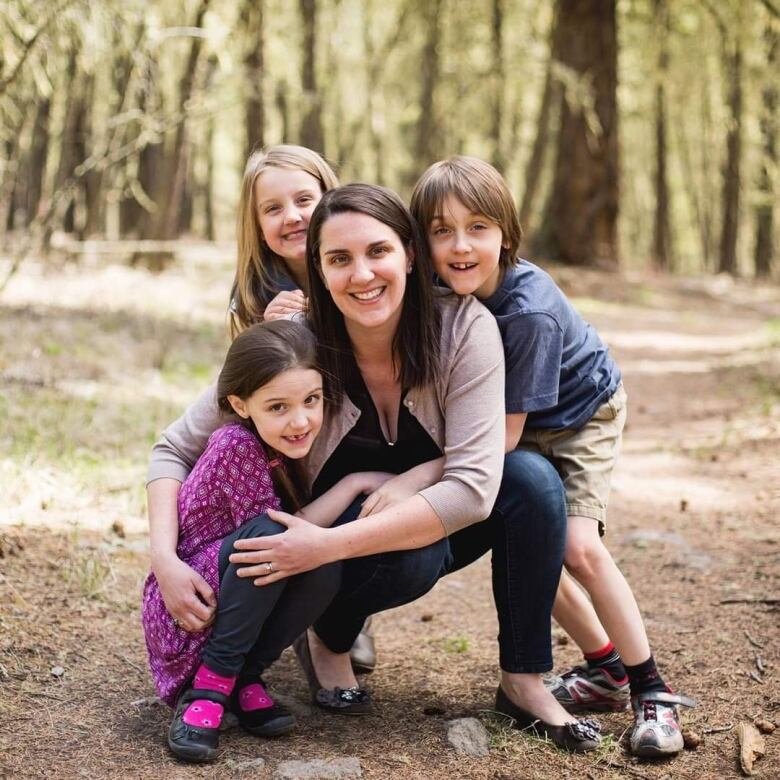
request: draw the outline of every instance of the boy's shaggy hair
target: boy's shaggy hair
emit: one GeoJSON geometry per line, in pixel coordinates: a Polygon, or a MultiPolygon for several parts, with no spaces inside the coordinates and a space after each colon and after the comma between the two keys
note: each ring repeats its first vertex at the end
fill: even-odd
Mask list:
{"type": "Polygon", "coordinates": [[[501,267],[507,268],[515,264],[523,234],[514,200],[505,181],[499,172],[487,162],[478,158],[458,155],[433,164],[425,171],[417,182],[412,193],[410,208],[414,216],[426,232],[435,218],[441,217],[443,204],[447,197],[452,196],[459,200],[474,213],[483,215],[501,227],[503,239],[499,263],[501,267]]]}

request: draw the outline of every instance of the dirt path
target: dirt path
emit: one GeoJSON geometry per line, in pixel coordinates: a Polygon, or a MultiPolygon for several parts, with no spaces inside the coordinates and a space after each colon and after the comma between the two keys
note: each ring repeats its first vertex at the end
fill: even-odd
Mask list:
{"type": "MultiPolygon", "coordinates": [[[[488,710],[495,687],[495,627],[486,560],[442,581],[428,597],[377,620],[380,667],[367,681],[374,693],[376,712],[368,718],[339,720],[308,707],[303,677],[287,653],[269,676],[274,687],[286,693],[299,716],[299,728],[289,739],[262,743],[233,729],[223,737],[224,757],[210,768],[183,767],[163,747],[169,712],[154,700],[138,620],[138,596],[147,566],[141,483],[148,446],[158,431],[208,379],[222,354],[221,293],[229,281],[229,264],[204,261],[155,277],[126,269],[88,269],[61,268],[51,273],[29,266],[0,301],[0,490],[0,777],[271,777],[280,760],[356,756],[365,778],[737,778],[736,723],[758,717],[780,722],[780,580],[780,292],[716,279],[692,281],[559,273],[560,281],[611,345],[624,374],[631,406],[623,455],[615,479],[608,543],[636,591],[660,665],[674,686],[700,700],[685,722],[705,738],[702,746],[666,764],[639,763],[627,755],[622,739],[631,721],[626,713],[602,719],[610,738],[598,754],[573,758],[491,723],[492,753],[485,759],[458,757],[446,743],[446,720],[488,710]],[[264,767],[244,763],[265,758],[264,767]]],[[[767,755],[756,765],[760,778],[780,777],[780,732],[767,738],[767,755]]],[[[559,635],[555,658],[560,669],[578,660],[577,651],[559,635]]]]}

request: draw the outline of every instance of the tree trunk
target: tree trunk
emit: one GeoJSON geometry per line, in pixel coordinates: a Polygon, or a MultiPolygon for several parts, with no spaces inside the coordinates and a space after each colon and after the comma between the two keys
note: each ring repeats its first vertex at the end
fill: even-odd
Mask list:
{"type": "Polygon", "coordinates": [[[283,142],[288,143],[290,142],[292,132],[289,105],[287,98],[288,85],[282,80],[277,83],[275,93],[275,104],[280,116],[282,127],[282,136],[283,142]]]}
{"type": "Polygon", "coordinates": [[[248,38],[247,49],[244,58],[244,75],[247,91],[245,107],[245,124],[246,134],[244,159],[247,159],[253,150],[261,148],[264,144],[265,124],[265,112],[263,94],[264,68],[263,21],[263,0],[247,0],[242,10],[242,24],[246,30],[248,38]]]}
{"type": "Polygon", "coordinates": [[[756,221],[756,240],[754,258],[756,277],[767,277],[771,274],[774,251],[774,224],[773,215],[775,198],[773,188],[772,170],[776,170],[778,158],[776,141],[778,92],[774,78],[776,72],[779,35],[775,26],[767,24],[764,35],[767,46],[767,81],[762,92],[762,113],[760,124],[763,149],[763,158],[760,165],[758,182],[759,202],[755,209],[756,221]]]}
{"type": "MultiPolygon", "coordinates": [[[[179,221],[177,213],[180,208],[187,170],[188,158],[187,124],[186,117],[187,105],[192,97],[198,62],[204,39],[193,36],[188,58],[181,76],[177,106],[180,120],[176,128],[175,136],[167,168],[166,179],[162,188],[162,196],[158,203],[160,214],[156,230],[156,237],[162,240],[175,238],[179,221]]],[[[200,0],[194,24],[194,28],[201,28],[210,0],[200,0]]]]}
{"type": "Polygon", "coordinates": [[[576,89],[569,84],[562,107],[552,190],[548,200],[545,221],[549,227],[542,253],[574,265],[615,268],[619,262],[617,232],[619,172],[618,168],[617,95],[617,39],[616,0],[558,0],[553,41],[553,58],[577,78],[576,89]]]}
{"type": "Polygon", "coordinates": [[[726,158],[723,168],[722,211],[722,230],[721,234],[718,272],[737,275],[737,243],[738,235],[741,179],[742,123],[742,87],[741,83],[742,57],[741,42],[737,36],[733,52],[727,56],[727,82],[729,86],[729,98],[728,103],[730,118],[726,146],[726,158]]]}
{"type": "MultiPolygon", "coordinates": [[[[78,155],[78,148],[79,127],[81,119],[81,109],[77,76],[78,48],[74,47],[69,54],[64,87],[64,93],[67,97],[66,101],[65,116],[61,133],[59,162],[55,180],[55,191],[60,190],[72,175],[79,160],[78,155]]],[[[72,199],[66,207],[61,228],[67,233],[74,232],[74,207],[72,199]]]]}
{"type": "Polygon", "coordinates": [[[656,29],[658,29],[659,47],[657,64],[655,106],[656,165],[655,178],[656,208],[654,218],[653,243],[653,258],[655,267],[661,270],[668,270],[672,267],[671,246],[671,236],[669,212],[669,194],[667,168],[667,153],[666,82],[668,77],[669,59],[668,43],[669,27],[669,9],[666,0],[655,0],[656,29]]]}
{"type": "Polygon", "coordinates": [[[49,125],[51,102],[49,98],[41,98],[39,103],[33,128],[29,158],[28,186],[26,214],[26,225],[29,226],[37,214],[43,192],[49,144],[49,125]]]}
{"type": "Polygon", "coordinates": [[[421,85],[419,101],[419,114],[417,119],[413,169],[407,172],[407,183],[410,187],[422,171],[441,156],[441,129],[435,100],[440,71],[440,61],[439,52],[441,33],[441,15],[443,0],[432,0],[421,6],[426,30],[426,38],[421,57],[421,85]]]}
{"type": "Polygon", "coordinates": [[[317,5],[316,0],[300,0],[300,10],[303,27],[303,50],[302,83],[304,106],[304,113],[301,126],[301,144],[324,154],[324,142],[321,115],[320,97],[317,89],[316,72],[316,19],[317,5]]]}
{"type": "Polygon", "coordinates": [[[491,30],[493,57],[492,75],[494,80],[494,103],[492,109],[491,137],[493,148],[493,165],[501,172],[505,171],[506,161],[502,139],[502,134],[505,100],[505,91],[506,87],[505,78],[503,35],[503,0],[493,0],[492,7],[492,21],[491,30]]]}
{"type": "Polygon", "coordinates": [[[536,134],[531,153],[525,168],[524,189],[519,213],[521,225],[528,236],[532,230],[531,217],[536,201],[550,135],[550,121],[554,104],[560,103],[562,92],[560,86],[553,77],[552,58],[548,63],[543,92],[536,124],[536,134]]]}

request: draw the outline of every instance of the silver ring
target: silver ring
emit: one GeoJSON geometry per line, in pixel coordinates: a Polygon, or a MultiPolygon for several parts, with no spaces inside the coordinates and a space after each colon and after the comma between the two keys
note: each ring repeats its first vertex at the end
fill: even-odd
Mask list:
{"type": "Polygon", "coordinates": [[[178,618],[174,618],[173,621],[174,626],[178,628],[179,626],[180,628],[180,622],[178,618]]]}
{"type": "Polygon", "coordinates": [[[268,573],[269,575],[273,573],[274,572],[273,565],[271,562],[267,562],[266,564],[268,571],[268,573]]]}

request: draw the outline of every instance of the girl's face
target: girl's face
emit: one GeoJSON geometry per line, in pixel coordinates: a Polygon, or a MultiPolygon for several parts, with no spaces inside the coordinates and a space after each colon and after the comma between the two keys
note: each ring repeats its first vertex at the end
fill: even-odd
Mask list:
{"type": "Polygon", "coordinates": [[[305,276],[305,254],[307,229],[311,215],[322,194],[319,181],[305,171],[271,167],[259,175],[255,184],[255,205],[257,218],[264,241],[272,251],[289,262],[292,270],[305,276]]]}
{"type": "Polygon", "coordinates": [[[504,245],[502,231],[499,225],[482,214],[474,213],[454,196],[448,196],[441,205],[440,214],[436,215],[428,228],[428,239],[436,274],[455,292],[461,295],[472,294],[481,299],[485,299],[495,292],[499,285],[501,274],[499,263],[501,250],[504,245]]]}
{"type": "Polygon", "coordinates": [[[322,425],[323,417],[323,401],[322,378],[319,372],[313,369],[293,368],[279,374],[272,380],[258,389],[246,400],[233,395],[227,397],[235,412],[245,419],[251,418],[261,439],[270,447],[290,458],[302,458],[308,453],[322,425]]]}
{"type": "Polygon", "coordinates": [[[394,230],[377,219],[361,213],[347,212],[330,217],[322,226],[320,234],[320,266],[322,278],[335,304],[344,316],[348,332],[352,335],[358,330],[386,329],[391,334],[395,332],[401,315],[407,274],[411,272],[412,262],[400,238],[394,230]]]}

